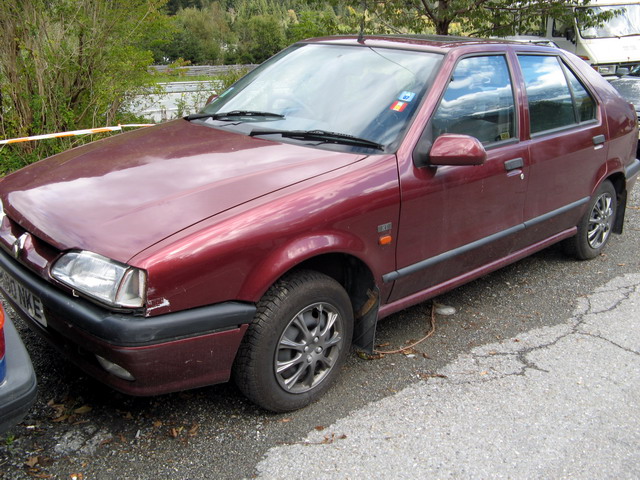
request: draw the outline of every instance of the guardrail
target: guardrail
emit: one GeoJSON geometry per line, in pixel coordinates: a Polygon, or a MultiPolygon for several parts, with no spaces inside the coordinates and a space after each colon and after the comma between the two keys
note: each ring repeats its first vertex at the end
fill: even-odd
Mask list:
{"type": "Polygon", "coordinates": [[[206,90],[219,92],[223,89],[224,85],[223,81],[216,79],[204,81],[194,81],[174,82],[158,83],[162,88],[165,94],[193,92],[199,92],[206,90]]]}
{"type": "Polygon", "coordinates": [[[251,71],[259,65],[253,64],[246,64],[244,65],[207,65],[185,66],[171,68],[167,65],[157,65],[151,66],[151,69],[161,73],[169,73],[167,72],[178,70],[187,76],[217,76],[226,74],[231,72],[242,71],[242,70],[251,71]]]}
{"type": "Polygon", "coordinates": [[[162,92],[140,95],[134,98],[125,108],[132,112],[157,122],[161,122],[197,112],[204,107],[207,99],[211,94],[220,93],[224,86],[222,81],[214,79],[205,81],[175,82],[157,84],[162,88],[162,92]]]}

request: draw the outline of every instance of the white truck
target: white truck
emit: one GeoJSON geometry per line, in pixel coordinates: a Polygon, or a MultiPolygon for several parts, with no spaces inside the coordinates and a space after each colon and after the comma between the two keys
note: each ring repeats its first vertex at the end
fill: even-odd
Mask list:
{"type": "Polygon", "coordinates": [[[588,7],[574,7],[590,9],[595,13],[606,11],[622,10],[622,12],[598,27],[586,27],[575,20],[571,23],[567,24],[552,18],[548,19],[546,25],[546,38],[553,41],[557,46],[578,55],[590,64],[603,76],[611,76],[625,73],[635,66],[640,64],[640,1],[624,0],[592,0],[588,7]]]}
{"type": "Polygon", "coordinates": [[[532,34],[510,36],[505,38],[522,42],[551,45],[561,48],[577,55],[592,66],[597,72],[606,77],[628,73],[634,67],[640,64],[640,0],[592,0],[587,7],[572,7],[576,9],[587,9],[596,14],[600,12],[622,10],[619,14],[614,16],[599,27],[587,27],[574,18],[570,23],[550,17],[543,23],[541,32],[532,34]]]}

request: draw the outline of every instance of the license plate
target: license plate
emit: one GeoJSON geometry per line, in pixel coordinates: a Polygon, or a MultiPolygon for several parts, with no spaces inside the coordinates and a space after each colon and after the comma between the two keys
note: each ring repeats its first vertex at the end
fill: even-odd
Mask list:
{"type": "Polygon", "coordinates": [[[18,305],[22,311],[28,315],[33,320],[46,327],[47,323],[44,313],[43,305],[40,299],[15,279],[2,269],[0,267],[0,286],[6,295],[18,305]]]}

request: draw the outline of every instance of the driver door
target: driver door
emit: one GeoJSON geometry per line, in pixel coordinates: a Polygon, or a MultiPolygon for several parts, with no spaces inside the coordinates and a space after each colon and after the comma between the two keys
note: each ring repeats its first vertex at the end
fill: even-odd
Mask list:
{"type": "Polygon", "coordinates": [[[399,162],[407,167],[400,173],[402,203],[397,250],[397,271],[384,277],[386,281],[395,281],[389,301],[394,301],[415,293],[461,283],[476,271],[484,266],[498,261],[512,252],[517,234],[523,229],[523,216],[528,168],[528,150],[518,140],[517,111],[510,71],[506,55],[487,54],[464,57],[458,61],[439,105],[427,126],[432,140],[444,133],[466,134],[478,138],[487,150],[487,161],[481,166],[436,166],[416,167],[410,159],[399,162]]]}

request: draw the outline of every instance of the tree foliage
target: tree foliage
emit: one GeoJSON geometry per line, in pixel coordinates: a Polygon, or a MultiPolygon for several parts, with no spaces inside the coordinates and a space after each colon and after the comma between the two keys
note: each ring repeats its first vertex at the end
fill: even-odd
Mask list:
{"type": "MultiPolygon", "coordinates": [[[[129,115],[120,107],[152,83],[148,68],[151,62],[177,65],[198,64],[260,63],[290,43],[306,38],[340,34],[357,34],[363,24],[365,33],[428,33],[502,36],[539,30],[544,18],[550,16],[567,21],[575,14],[571,7],[587,6],[588,0],[207,0],[0,0],[0,139],[75,129],[126,121],[129,115]]],[[[7,162],[18,157],[24,163],[50,154],[86,140],[77,138],[50,142],[27,143],[0,149],[0,174],[22,163],[7,166],[7,162]]],[[[593,25],[612,16],[610,12],[593,15],[589,9],[577,9],[582,22],[593,25]]]]}
{"type": "MultiPolygon", "coordinates": [[[[446,35],[452,32],[478,36],[504,36],[537,31],[541,29],[541,20],[547,17],[562,19],[568,22],[576,15],[580,16],[581,20],[589,24],[596,24],[611,17],[611,13],[593,14],[590,10],[578,9],[574,11],[573,7],[582,7],[589,4],[591,0],[438,0],[434,1],[424,0],[383,0],[371,3],[368,8],[376,17],[383,18],[395,27],[403,28],[416,33],[423,33],[435,30],[436,34],[446,35]]],[[[352,0],[353,5],[363,5],[362,1],[352,0]]]]}
{"type": "Polygon", "coordinates": [[[229,59],[230,63],[249,64],[262,62],[281,49],[285,46],[285,34],[284,27],[278,17],[272,14],[258,14],[239,17],[234,24],[234,31],[237,36],[237,43],[234,49],[230,52],[229,59]]]}
{"type": "Polygon", "coordinates": [[[170,0],[169,7],[175,10],[177,33],[171,48],[165,49],[162,55],[156,54],[156,61],[172,62],[181,58],[196,64],[216,56],[215,61],[221,63],[260,63],[290,42],[311,37],[358,32],[364,19],[366,33],[383,33],[460,34],[482,36],[502,36],[540,31],[543,18],[552,17],[568,21],[576,14],[590,25],[606,19],[611,13],[592,14],[591,10],[571,8],[588,5],[590,0],[348,0],[342,1],[294,0],[170,0]],[[211,25],[215,25],[218,33],[209,32],[195,26],[197,15],[199,24],[205,20],[211,25]],[[219,55],[202,55],[204,51],[212,52],[217,41],[219,55]]]}
{"type": "Polygon", "coordinates": [[[182,58],[194,64],[219,64],[224,63],[224,46],[231,40],[232,34],[228,19],[229,15],[218,2],[214,2],[204,8],[200,9],[193,7],[180,9],[172,19],[175,32],[172,42],[163,49],[156,50],[156,55],[166,60],[182,58]]]}
{"type": "Polygon", "coordinates": [[[357,20],[355,10],[351,9],[341,16],[337,15],[333,8],[328,6],[322,10],[314,10],[308,9],[302,11],[298,14],[292,11],[292,20],[287,29],[287,40],[292,43],[307,38],[352,33],[357,31],[357,20]]]}
{"type": "Polygon", "coordinates": [[[345,2],[310,0],[170,0],[167,10],[176,12],[172,17],[176,31],[173,41],[162,49],[153,49],[156,62],[167,63],[184,60],[193,64],[204,63],[260,63],[290,43],[304,38],[357,32],[356,10],[345,2]],[[203,25],[209,25],[209,32],[203,25]]]}

